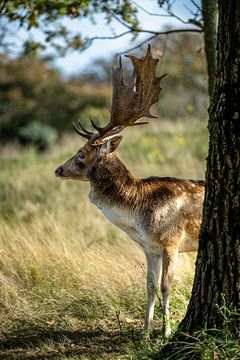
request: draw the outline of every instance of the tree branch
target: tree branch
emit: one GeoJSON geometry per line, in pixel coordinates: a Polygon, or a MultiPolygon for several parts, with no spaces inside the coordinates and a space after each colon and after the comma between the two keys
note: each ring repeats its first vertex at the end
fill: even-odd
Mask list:
{"type": "Polygon", "coordinates": [[[7,0],[4,0],[2,5],[0,9],[0,13],[1,15],[7,2],[7,0]]]}
{"type": "MultiPolygon", "coordinates": [[[[117,54],[117,55],[121,55],[127,52],[133,51],[133,50],[137,49],[149,41],[150,41],[155,38],[159,36],[160,35],[167,35],[175,33],[187,32],[191,32],[202,33],[202,29],[199,29],[191,28],[189,29],[173,29],[160,32],[149,32],[154,34],[153,35],[149,37],[137,45],[122,52],[117,54]]],[[[140,32],[145,32],[144,30],[140,32]]]]}
{"type": "Polygon", "coordinates": [[[172,10],[165,10],[168,12],[169,16],[176,18],[177,20],[184,24],[188,24],[191,22],[187,21],[186,21],[181,18],[174,13],[173,14],[172,10]]]}
{"type": "Polygon", "coordinates": [[[158,32],[157,31],[145,30],[138,29],[134,30],[131,29],[119,34],[112,36],[97,36],[90,38],[87,39],[87,41],[92,42],[96,40],[113,40],[124,36],[128,34],[135,33],[146,33],[153,34],[153,35],[145,40],[144,41],[133,48],[130,49],[130,51],[135,49],[139,47],[145,43],[160,35],[166,35],[175,33],[188,32],[195,32],[200,33],[203,31],[200,29],[194,28],[191,28],[187,29],[174,29],[158,32]]]}
{"type": "Polygon", "coordinates": [[[199,15],[199,14],[195,12],[186,5],[184,3],[184,6],[194,18],[195,20],[199,15]]]}
{"type": "Polygon", "coordinates": [[[133,28],[129,25],[124,22],[124,21],[119,18],[118,17],[117,15],[112,12],[111,13],[112,17],[122,25],[129,29],[129,30],[133,30],[133,28]]]}
{"type": "Polygon", "coordinates": [[[197,9],[200,14],[202,11],[201,7],[195,2],[197,1],[191,0],[190,0],[192,3],[197,9]]]}
{"type": "Polygon", "coordinates": [[[122,33],[116,35],[110,36],[97,36],[90,38],[86,39],[91,42],[95,40],[113,40],[121,37],[131,33],[134,31],[131,30],[127,30],[129,31],[126,31],[122,33]]]}
{"type": "Polygon", "coordinates": [[[187,32],[193,32],[202,33],[202,29],[192,28],[181,28],[177,29],[173,29],[157,32],[159,31],[143,30],[140,29],[132,30],[132,32],[144,33],[148,33],[158,35],[166,35],[174,33],[187,32]]]}
{"type": "Polygon", "coordinates": [[[161,14],[149,12],[149,11],[140,5],[138,4],[134,1],[132,1],[136,6],[146,13],[151,16],[168,17],[173,17],[180,21],[180,22],[185,24],[189,24],[189,21],[186,21],[181,18],[175,14],[172,10],[168,9],[162,9],[168,14],[161,14]]]}
{"type": "Polygon", "coordinates": [[[141,46],[157,37],[160,34],[155,34],[151,36],[146,39],[137,45],[122,52],[116,54],[117,56],[122,55],[126,53],[130,52],[141,47],[141,46]]]}
{"type": "Polygon", "coordinates": [[[131,2],[134,3],[136,6],[137,7],[147,14],[151,16],[166,17],[171,17],[171,15],[167,14],[161,14],[149,12],[149,11],[140,5],[138,4],[134,1],[131,2]]]}
{"type": "Polygon", "coordinates": [[[175,18],[179,21],[185,24],[189,24],[193,23],[197,26],[201,28],[202,28],[202,25],[199,19],[199,22],[197,19],[201,13],[201,10],[197,5],[194,0],[190,0],[197,9],[197,13],[195,13],[190,9],[186,6],[184,5],[193,16],[194,17],[193,19],[185,20],[180,17],[177,15],[172,11],[172,7],[173,3],[169,4],[167,8],[167,9],[162,8],[169,14],[169,15],[175,18]]]}
{"type": "MultiPolygon", "coordinates": [[[[152,13],[147,10],[143,7],[139,5],[134,1],[132,1],[133,3],[143,11],[151,16],[157,16],[164,17],[162,16],[169,17],[173,17],[177,19],[180,22],[184,24],[194,24],[199,27],[202,28],[200,22],[194,22],[191,19],[186,21],[174,13],[171,9],[171,7],[170,7],[166,9],[163,8],[164,11],[168,13],[166,14],[160,14],[152,13]]],[[[133,28],[122,20],[115,14],[111,12],[112,17],[122,25],[129,29],[130,30],[134,31],[138,31],[138,30],[133,28]]],[[[155,34],[155,31],[149,32],[151,31],[146,30],[146,32],[155,34]]],[[[194,19],[196,18],[196,14],[194,14],[194,19]]],[[[142,31],[144,30],[139,30],[142,31]]]]}

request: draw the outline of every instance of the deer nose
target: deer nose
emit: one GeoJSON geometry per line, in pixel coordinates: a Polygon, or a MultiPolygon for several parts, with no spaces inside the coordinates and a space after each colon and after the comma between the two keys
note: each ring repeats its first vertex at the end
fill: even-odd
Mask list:
{"type": "Polygon", "coordinates": [[[55,174],[56,176],[60,176],[63,170],[63,169],[61,166],[59,167],[55,170],[55,174]]]}

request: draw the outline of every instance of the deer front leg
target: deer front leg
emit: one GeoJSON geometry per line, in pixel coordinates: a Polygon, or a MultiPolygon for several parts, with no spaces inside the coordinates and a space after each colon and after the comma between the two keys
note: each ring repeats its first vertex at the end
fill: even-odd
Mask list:
{"type": "Polygon", "coordinates": [[[165,249],[163,253],[162,271],[161,286],[162,301],[163,313],[163,326],[162,331],[163,337],[169,337],[171,334],[170,318],[169,313],[169,294],[173,279],[175,265],[177,260],[178,250],[176,249],[172,250],[168,249],[165,249]]]}
{"type": "Polygon", "coordinates": [[[144,334],[146,334],[152,329],[152,325],[154,313],[154,308],[156,299],[156,295],[159,290],[159,285],[161,266],[161,255],[153,253],[145,253],[147,264],[147,306],[144,324],[144,334]]]}

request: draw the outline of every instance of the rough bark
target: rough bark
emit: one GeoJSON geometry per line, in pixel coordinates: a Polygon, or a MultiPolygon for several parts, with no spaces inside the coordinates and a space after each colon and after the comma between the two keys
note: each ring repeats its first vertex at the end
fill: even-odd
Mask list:
{"type": "Polygon", "coordinates": [[[224,324],[224,318],[219,310],[223,305],[230,310],[238,310],[238,314],[232,314],[231,323],[233,334],[239,338],[240,276],[240,0],[218,1],[219,19],[217,45],[217,61],[216,84],[209,112],[209,129],[210,137],[206,176],[206,191],[198,257],[197,258],[195,280],[187,313],[179,329],[190,333],[201,328],[221,328],[224,324]]]}
{"type": "Polygon", "coordinates": [[[216,50],[217,28],[217,12],[218,14],[217,5],[217,0],[202,0],[202,9],[204,28],[204,36],[205,50],[207,62],[208,76],[209,77],[208,84],[208,88],[209,96],[211,97],[213,93],[214,87],[215,76],[216,66],[216,50]]]}

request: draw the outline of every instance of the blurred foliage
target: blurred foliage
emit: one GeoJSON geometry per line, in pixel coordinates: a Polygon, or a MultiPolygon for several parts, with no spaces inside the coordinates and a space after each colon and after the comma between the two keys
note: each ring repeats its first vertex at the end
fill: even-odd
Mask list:
{"type": "Polygon", "coordinates": [[[3,56],[0,59],[0,138],[2,143],[16,139],[23,143],[35,143],[40,149],[44,149],[56,139],[57,135],[72,128],[72,121],[77,119],[89,104],[93,107],[97,108],[106,107],[107,103],[105,87],[98,86],[98,91],[93,92],[91,86],[81,83],[79,79],[63,80],[60,75],[56,70],[50,69],[44,61],[32,56],[26,56],[13,60],[8,59],[3,56]]]}
{"type": "Polygon", "coordinates": [[[163,80],[163,91],[160,96],[160,100],[158,106],[160,116],[176,119],[178,117],[189,117],[206,118],[207,114],[206,110],[208,106],[208,80],[205,55],[203,45],[203,40],[202,35],[186,33],[172,35],[171,38],[154,42],[154,46],[158,55],[161,56],[159,70],[161,74],[166,72],[168,76],[163,80]]]}
{"type": "MultiPolygon", "coordinates": [[[[41,40],[36,41],[31,37],[26,40],[23,44],[23,51],[25,54],[36,53],[46,49],[49,43],[59,55],[65,55],[68,49],[83,50],[91,44],[92,39],[87,37],[83,38],[81,33],[73,32],[72,29],[65,26],[64,21],[67,17],[70,19],[80,19],[88,17],[94,23],[96,14],[103,12],[108,23],[112,21],[113,17],[118,16],[133,30],[138,28],[137,10],[136,6],[129,1],[123,0],[104,0],[106,1],[96,0],[93,1],[89,0],[78,1],[72,0],[39,0],[31,1],[19,0],[15,1],[9,0],[3,2],[2,8],[0,4],[1,15],[5,20],[5,25],[8,23],[14,23],[19,28],[24,28],[28,30],[35,28],[41,30],[42,34],[41,40]]],[[[6,25],[4,31],[8,30],[6,25]]],[[[0,46],[2,45],[0,40],[0,46]]]]}
{"type": "MultiPolygon", "coordinates": [[[[22,56],[16,59],[11,59],[4,55],[0,57],[0,141],[3,144],[9,141],[17,140],[23,144],[35,144],[39,150],[43,150],[50,146],[63,132],[72,129],[72,122],[80,118],[83,125],[87,125],[91,117],[99,124],[105,123],[109,116],[108,110],[111,98],[111,68],[113,63],[111,59],[107,61],[102,59],[97,60],[80,74],[69,79],[63,79],[58,71],[51,68],[47,62],[32,55],[22,56]]],[[[152,45],[154,57],[160,57],[159,74],[168,73],[162,84],[163,90],[160,95],[160,100],[154,111],[158,113],[160,118],[168,118],[174,120],[185,117],[191,119],[195,118],[202,119],[207,117],[206,110],[208,101],[205,58],[201,46],[201,39],[200,35],[181,34],[175,35],[164,41],[155,41],[152,45]]],[[[130,60],[124,60],[125,73],[124,80],[127,83],[132,71],[130,60]]],[[[135,52],[138,56],[142,56],[145,52],[145,47],[135,52]]]]}
{"type": "MultiPolygon", "coordinates": [[[[59,72],[49,67],[46,61],[37,58],[38,51],[46,49],[49,45],[63,56],[69,48],[76,49],[83,49],[91,44],[91,39],[82,39],[81,35],[64,26],[64,18],[81,19],[87,17],[94,23],[96,14],[103,13],[108,23],[114,19],[126,25],[130,32],[139,33],[139,8],[133,1],[119,0],[94,1],[86,0],[79,2],[72,0],[34,1],[3,1],[0,7],[0,47],[4,49],[3,44],[10,29],[11,33],[10,39],[14,39],[13,28],[30,30],[35,28],[41,30],[44,36],[35,41],[34,37],[26,39],[23,44],[23,55],[14,59],[8,57],[5,51],[0,57],[0,142],[3,144],[9,141],[17,140],[24,144],[34,144],[41,150],[50,146],[63,131],[71,129],[73,121],[79,118],[84,122],[90,117],[100,123],[105,121],[108,116],[107,109],[110,104],[110,88],[112,60],[107,61],[98,59],[77,77],[67,80],[62,78],[59,72]]],[[[163,83],[164,90],[161,94],[159,103],[157,107],[160,117],[166,117],[175,120],[179,117],[193,117],[202,118],[206,116],[207,100],[207,86],[205,62],[201,36],[186,33],[172,35],[153,42],[154,53],[162,57],[161,61],[160,72],[169,74],[163,83]]],[[[170,15],[174,17],[172,3],[167,0],[157,2],[170,15]]],[[[125,61],[126,71],[125,82],[130,77],[130,62],[125,61]]],[[[142,56],[142,49],[137,50],[142,56]]]]}
{"type": "Polygon", "coordinates": [[[19,137],[20,141],[24,144],[35,144],[39,150],[45,150],[51,145],[55,143],[57,138],[57,131],[52,127],[48,125],[44,125],[36,121],[33,121],[26,126],[22,128],[19,129],[19,137]]]}
{"type": "Polygon", "coordinates": [[[173,0],[156,0],[162,14],[153,13],[148,9],[132,0],[84,0],[80,1],[70,0],[37,0],[33,1],[17,0],[4,0],[0,6],[0,48],[6,48],[11,51],[11,44],[8,43],[7,34],[14,39],[15,35],[11,28],[30,30],[37,29],[41,36],[36,39],[32,33],[26,40],[22,41],[20,47],[24,54],[28,54],[37,53],[49,49],[49,45],[58,55],[65,55],[69,49],[82,51],[91,45],[94,40],[99,39],[98,35],[91,37],[82,34],[81,30],[73,30],[70,26],[66,26],[66,19],[79,21],[79,29],[81,29],[81,20],[88,18],[94,26],[100,13],[104,17],[109,27],[112,38],[132,34],[132,41],[141,33],[146,33],[156,36],[160,34],[158,24],[154,32],[150,32],[146,29],[141,27],[141,11],[149,15],[149,22],[151,22],[151,16],[167,16],[185,24],[194,25],[194,31],[203,32],[202,9],[199,1],[186,0],[185,6],[188,12],[188,16],[185,20],[181,18],[181,13],[173,0]],[[117,34],[111,26],[114,22],[120,23],[126,31],[117,34]]]}
{"type": "MultiPolygon", "coordinates": [[[[158,72],[158,76],[165,73],[168,75],[162,82],[162,86],[163,90],[160,95],[160,100],[157,106],[158,113],[160,117],[169,118],[173,120],[180,117],[199,118],[203,119],[207,117],[208,97],[207,90],[208,84],[208,80],[205,56],[204,52],[202,35],[186,33],[173,34],[167,38],[155,40],[151,43],[154,57],[160,57],[158,72]]],[[[81,75],[81,80],[89,83],[98,84],[103,83],[110,84],[111,80],[111,74],[110,69],[113,62],[102,59],[96,59],[81,75]]],[[[124,60],[124,79],[126,83],[130,79],[132,68],[130,60],[124,60]]],[[[139,49],[133,52],[139,57],[143,56],[146,50],[146,44],[139,49]]]]}

